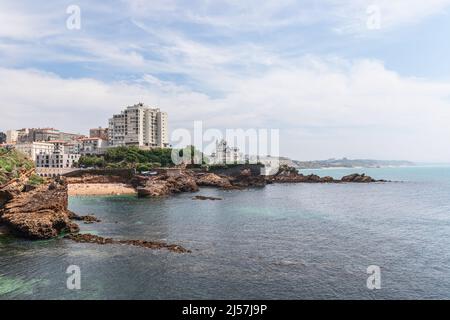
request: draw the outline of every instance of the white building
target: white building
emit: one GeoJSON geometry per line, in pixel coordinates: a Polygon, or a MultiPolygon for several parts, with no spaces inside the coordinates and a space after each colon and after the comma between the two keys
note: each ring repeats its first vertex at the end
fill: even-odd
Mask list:
{"type": "Polygon", "coordinates": [[[71,168],[75,162],[79,161],[80,155],[71,153],[65,141],[52,141],[50,142],[42,142],[20,143],[16,144],[15,148],[26,155],[36,163],[36,167],[55,168],[71,168]]]}
{"type": "Polygon", "coordinates": [[[24,143],[16,144],[15,147],[17,150],[23,153],[28,156],[31,160],[36,161],[37,155],[44,154],[49,154],[53,153],[54,149],[54,144],[46,142],[33,142],[29,143],[24,143]]]}
{"type": "Polygon", "coordinates": [[[72,154],[60,153],[57,152],[49,154],[38,154],[36,157],[36,167],[49,168],[73,168],[74,163],[78,162],[80,158],[80,154],[72,154]]]}
{"type": "Polygon", "coordinates": [[[242,153],[239,152],[239,148],[235,147],[229,147],[224,139],[220,141],[216,141],[216,150],[211,155],[210,159],[213,164],[226,164],[243,163],[244,159],[242,153]]]}
{"type": "Polygon", "coordinates": [[[79,152],[77,152],[83,155],[95,155],[104,154],[108,146],[108,141],[98,138],[84,138],[79,140],[80,143],[79,152]]]}
{"type": "Polygon", "coordinates": [[[136,146],[146,148],[158,147],[163,148],[168,147],[168,117],[167,113],[161,111],[157,108],[151,108],[140,103],[133,106],[129,106],[119,114],[114,115],[109,121],[108,135],[109,141],[109,146],[136,146]]]}

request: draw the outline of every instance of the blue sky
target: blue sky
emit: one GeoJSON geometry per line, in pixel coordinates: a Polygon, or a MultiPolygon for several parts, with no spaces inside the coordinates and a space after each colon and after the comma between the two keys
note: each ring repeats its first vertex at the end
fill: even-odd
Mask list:
{"type": "Polygon", "coordinates": [[[86,133],[89,128],[107,124],[108,117],[125,106],[141,101],[168,111],[171,129],[192,127],[193,120],[202,120],[206,128],[280,128],[281,154],[299,159],[314,159],[334,157],[401,159],[450,162],[449,136],[450,98],[450,0],[349,0],[207,1],[154,1],[132,0],[128,1],[48,1],[38,4],[34,1],[1,1],[0,10],[0,130],[24,127],[52,126],[68,131],[86,133]],[[67,8],[75,4],[81,9],[81,28],[77,30],[66,29],[67,8]],[[367,8],[375,8],[379,14],[379,28],[369,29],[366,23],[375,16],[367,8]]]}

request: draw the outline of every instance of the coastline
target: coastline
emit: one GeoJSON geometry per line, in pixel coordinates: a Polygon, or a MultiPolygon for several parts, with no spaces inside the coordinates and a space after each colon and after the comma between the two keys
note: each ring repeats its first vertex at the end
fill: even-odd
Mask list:
{"type": "Polygon", "coordinates": [[[114,195],[136,195],[137,191],[130,185],[122,183],[82,183],[72,184],[68,183],[68,196],[91,196],[114,195]]]}

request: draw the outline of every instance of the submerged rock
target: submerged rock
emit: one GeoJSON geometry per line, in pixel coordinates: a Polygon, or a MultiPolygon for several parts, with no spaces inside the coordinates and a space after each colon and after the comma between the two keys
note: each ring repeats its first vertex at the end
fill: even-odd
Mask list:
{"type": "Polygon", "coordinates": [[[191,199],[196,200],[214,200],[212,201],[217,200],[223,200],[223,199],[218,197],[214,197],[204,196],[199,195],[194,197],[191,199]]]}
{"type": "Polygon", "coordinates": [[[186,249],[181,246],[173,244],[168,244],[163,242],[159,242],[142,240],[117,240],[110,238],[106,238],[90,234],[70,234],[63,237],[72,240],[79,243],[91,243],[103,245],[108,244],[122,244],[142,247],[152,249],[166,249],[173,252],[180,253],[191,253],[191,251],[186,249]]]}
{"type": "Polygon", "coordinates": [[[68,211],[69,215],[69,217],[71,220],[82,221],[86,224],[90,224],[96,222],[101,222],[101,220],[97,218],[93,215],[86,215],[82,216],[78,215],[71,211],[68,211]]]}

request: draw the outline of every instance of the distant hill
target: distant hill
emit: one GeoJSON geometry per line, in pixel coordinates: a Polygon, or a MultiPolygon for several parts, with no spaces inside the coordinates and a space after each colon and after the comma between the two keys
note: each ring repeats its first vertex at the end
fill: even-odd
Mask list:
{"type": "Polygon", "coordinates": [[[410,161],[402,160],[382,160],[360,159],[350,159],[345,158],[341,159],[316,160],[312,161],[300,161],[294,160],[291,162],[295,163],[296,167],[300,169],[308,169],[331,168],[337,168],[341,167],[346,168],[353,168],[357,167],[370,168],[382,167],[395,166],[413,166],[416,164],[410,161]]]}

